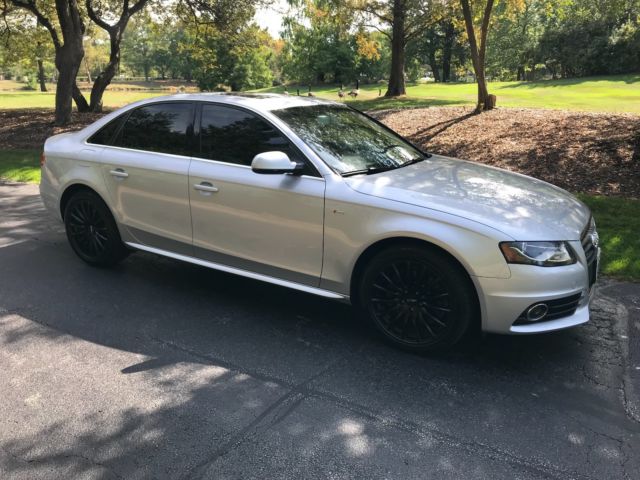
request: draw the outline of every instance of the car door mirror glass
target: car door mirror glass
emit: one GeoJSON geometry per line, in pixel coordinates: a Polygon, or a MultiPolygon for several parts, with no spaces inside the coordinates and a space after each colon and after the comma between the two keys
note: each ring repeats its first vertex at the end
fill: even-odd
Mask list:
{"type": "Polygon", "coordinates": [[[251,165],[252,170],[256,173],[263,174],[276,174],[293,173],[302,170],[304,166],[291,161],[289,157],[286,153],[279,151],[270,151],[257,154],[253,159],[251,165]]]}

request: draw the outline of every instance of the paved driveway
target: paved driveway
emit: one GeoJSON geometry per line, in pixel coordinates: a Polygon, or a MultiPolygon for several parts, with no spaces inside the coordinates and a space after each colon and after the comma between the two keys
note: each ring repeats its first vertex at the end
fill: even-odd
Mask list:
{"type": "Polygon", "coordinates": [[[4,185],[0,187],[0,478],[127,478],[303,479],[318,478],[479,478],[592,478],[597,479],[640,478],[640,434],[633,385],[636,358],[627,338],[638,328],[639,286],[606,281],[601,289],[590,324],[570,331],[535,337],[488,336],[478,343],[442,356],[418,357],[386,347],[356,321],[346,306],[292,291],[145,254],[135,254],[114,270],[88,268],[73,255],[58,224],[47,219],[34,186],[4,185]]]}

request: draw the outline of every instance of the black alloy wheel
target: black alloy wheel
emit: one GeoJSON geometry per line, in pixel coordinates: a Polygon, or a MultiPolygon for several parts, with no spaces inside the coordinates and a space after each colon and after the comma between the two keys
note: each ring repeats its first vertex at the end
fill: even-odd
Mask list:
{"type": "Polygon", "coordinates": [[[421,352],[448,348],[457,342],[468,329],[476,315],[475,293],[468,277],[457,263],[434,249],[410,246],[386,250],[377,255],[370,263],[363,274],[359,295],[361,308],[385,339],[404,349],[421,352]]]}
{"type": "Polygon", "coordinates": [[[97,194],[87,190],[83,190],[73,195],[66,205],[64,213],[64,219],[67,237],[75,253],[84,261],[95,266],[110,266],[117,263],[127,256],[128,251],[122,242],[115,222],[107,206],[97,194]]]}

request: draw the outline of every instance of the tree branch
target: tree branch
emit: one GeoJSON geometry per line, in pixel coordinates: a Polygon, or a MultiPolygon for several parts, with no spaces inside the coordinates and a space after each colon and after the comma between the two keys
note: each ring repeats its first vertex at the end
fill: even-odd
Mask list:
{"type": "Polygon", "coordinates": [[[44,27],[48,30],[52,39],[54,46],[56,49],[61,47],[61,45],[57,32],[54,27],[50,20],[40,11],[36,5],[34,0],[10,0],[12,4],[18,8],[25,9],[33,14],[43,27],[44,27]]]}
{"type": "Polygon", "coordinates": [[[125,4],[127,4],[127,9],[129,17],[133,15],[145,7],[149,0],[139,0],[130,8],[128,8],[128,2],[129,1],[125,0],[125,4]]]}
{"type": "Polygon", "coordinates": [[[375,25],[364,24],[363,26],[366,27],[372,28],[383,34],[388,38],[391,39],[392,37],[390,33],[389,32],[382,29],[375,25]]]}
{"type": "Polygon", "coordinates": [[[85,3],[88,16],[90,19],[92,21],[101,28],[109,32],[115,27],[109,24],[101,18],[99,16],[95,11],[93,7],[92,0],[86,0],[86,3],[85,3]]]}
{"type": "Polygon", "coordinates": [[[483,63],[485,58],[486,48],[486,43],[488,32],[491,13],[494,2],[494,0],[488,0],[485,8],[484,15],[481,28],[480,50],[479,55],[483,63]]]}
{"type": "Polygon", "coordinates": [[[389,25],[393,24],[393,17],[386,15],[380,13],[371,7],[366,6],[360,7],[355,6],[355,10],[371,15],[377,18],[383,22],[389,24],[389,25]]]}

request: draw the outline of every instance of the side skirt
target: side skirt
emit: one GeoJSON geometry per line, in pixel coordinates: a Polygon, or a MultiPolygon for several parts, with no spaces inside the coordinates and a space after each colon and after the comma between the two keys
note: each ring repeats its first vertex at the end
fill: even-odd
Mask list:
{"type": "Polygon", "coordinates": [[[293,282],[236,268],[221,264],[200,259],[132,242],[125,242],[129,247],[140,250],[202,266],[213,269],[281,286],[328,298],[340,300],[348,302],[350,297],[338,293],[293,282]]]}

